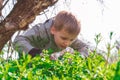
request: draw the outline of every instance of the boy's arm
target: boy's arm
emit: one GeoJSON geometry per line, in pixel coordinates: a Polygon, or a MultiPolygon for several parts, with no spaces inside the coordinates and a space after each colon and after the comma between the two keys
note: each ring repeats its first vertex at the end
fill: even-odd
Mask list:
{"type": "Polygon", "coordinates": [[[18,51],[25,51],[23,52],[28,53],[34,57],[36,53],[37,54],[40,54],[42,51],[40,49],[33,47],[26,37],[31,38],[31,36],[36,36],[37,35],[35,31],[37,30],[35,28],[37,27],[32,27],[34,28],[29,29],[22,35],[17,36],[14,40],[13,45],[14,49],[18,51]]]}
{"type": "MultiPolygon", "coordinates": [[[[71,47],[79,51],[83,57],[88,57],[89,55],[89,51],[94,52],[95,50],[95,46],[91,43],[83,39],[84,40],[77,39],[72,43],[71,47]]],[[[105,51],[100,49],[98,49],[97,48],[96,53],[102,55],[104,58],[105,51]]]]}
{"type": "Polygon", "coordinates": [[[73,49],[78,50],[83,57],[88,57],[89,53],[88,54],[89,50],[89,47],[88,42],[83,41],[77,38],[77,39],[74,40],[71,46],[73,49]]]}
{"type": "Polygon", "coordinates": [[[34,48],[27,40],[25,37],[26,36],[19,35],[21,36],[17,36],[14,40],[13,45],[14,49],[21,52],[22,51],[26,53],[27,53],[33,48],[34,48]]]}

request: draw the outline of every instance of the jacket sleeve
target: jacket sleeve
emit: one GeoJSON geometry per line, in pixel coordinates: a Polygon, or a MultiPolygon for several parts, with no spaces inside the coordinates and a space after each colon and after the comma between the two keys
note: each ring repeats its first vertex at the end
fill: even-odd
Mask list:
{"type": "Polygon", "coordinates": [[[71,46],[73,48],[79,51],[82,56],[84,57],[88,57],[89,56],[89,52],[94,52],[96,50],[97,55],[98,54],[102,55],[104,58],[105,51],[98,48],[96,49],[95,44],[94,46],[92,43],[91,43],[83,39],[78,39],[78,38],[74,41],[73,42],[71,46]]]}
{"type": "Polygon", "coordinates": [[[13,42],[13,48],[18,51],[24,51],[25,53],[28,53],[33,48],[35,47],[31,45],[31,44],[27,38],[31,38],[32,36],[37,36],[38,35],[37,28],[38,26],[37,25],[32,27],[32,28],[30,28],[30,29],[26,30],[26,32],[23,33],[23,34],[16,37],[13,42]],[[26,37],[27,37],[27,38],[26,37]]]}
{"type": "Polygon", "coordinates": [[[84,41],[77,38],[77,39],[74,40],[71,46],[72,48],[80,52],[80,54],[84,57],[88,57],[89,53],[87,52],[89,51],[88,48],[89,47],[88,43],[84,41]]]}

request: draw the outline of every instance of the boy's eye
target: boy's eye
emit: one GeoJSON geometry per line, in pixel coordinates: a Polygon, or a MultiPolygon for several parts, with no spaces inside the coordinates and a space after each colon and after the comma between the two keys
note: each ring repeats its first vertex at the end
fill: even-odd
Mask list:
{"type": "Polygon", "coordinates": [[[69,40],[72,41],[73,41],[73,39],[69,40]]]}
{"type": "Polygon", "coordinates": [[[67,38],[61,37],[63,40],[67,40],[67,38]]]}
{"type": "MultiPolygon", "coordinates": [[[[68,40],[68,38],[62,37],[61,36],[62,40],[68,40]]],[[[73,41],[73,39],[70,39],[70,41],[73,41]]]]}

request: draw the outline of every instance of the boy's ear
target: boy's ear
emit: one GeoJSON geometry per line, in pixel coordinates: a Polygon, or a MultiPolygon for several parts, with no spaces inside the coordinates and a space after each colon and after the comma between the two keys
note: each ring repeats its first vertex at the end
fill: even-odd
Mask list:
{"type": "Polygon", "coordinates": [[[54,26],[52,26],[50,30],[51,34],[55,34],[56,30],[54,26]]]}

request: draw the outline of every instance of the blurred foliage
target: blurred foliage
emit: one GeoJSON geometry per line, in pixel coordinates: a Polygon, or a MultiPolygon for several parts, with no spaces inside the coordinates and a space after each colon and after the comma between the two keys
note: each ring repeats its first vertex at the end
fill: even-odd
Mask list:
{"type": "Polygon", "coordinates": [[[40,80],[119,80],[120,78],[120,61],[111,64],[107,64],[106,66],[106,60],[100,55],[96,55],[91,52],[91,53],[88,58],[82,58],[82,57],[79,52],[75,51],[75,53],[74,55],[69,53],[65,53],[65,55],[61,58],[57,60],[50,60],[49,56],[50,54],[49,50],[44,50],[44,56],[41,57],[38,55],[32,59],[30,55],[25,55],[25,53],[23,53],[22,57],[18,59],[12,60],[4,60],[0,59],[0,79],[3,80],[33,80],[31,79],[40,80]]]}

